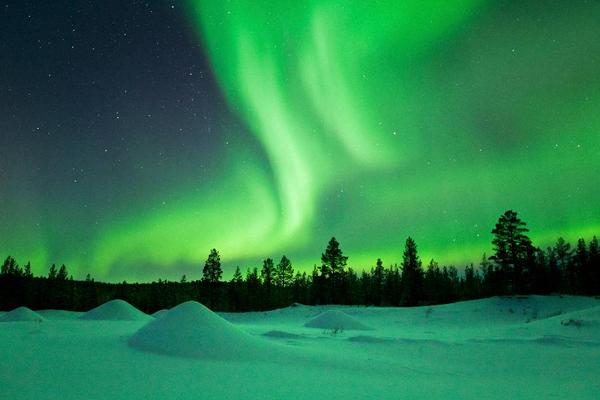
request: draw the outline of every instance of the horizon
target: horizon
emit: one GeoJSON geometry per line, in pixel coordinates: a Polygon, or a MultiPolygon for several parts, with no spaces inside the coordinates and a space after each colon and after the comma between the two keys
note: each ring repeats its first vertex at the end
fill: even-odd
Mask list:
{"type": "MultiPolygon", "coordinates": [[[[123,282],[145,284],[153,283],[159,280],[166,280],[170,282],[178,282],[185,275],[188,282],[201,280],[204,261],[198,264],[191,265],[186,269],[182,269],[180,273],[174,271],[172,276],[163,276],[150,277],[151,280],[119,279],[108,280],[96,277],[90,272],[76,268],[80,275],[76,276],[72,274],[70,266],[60,262],[51,262],[48,266],[47,270],[40,273],[35,272],[40,268],[31,267],[35,277],[47,277],[48,270],[53,264],[57,267],[64,264],[74,280],[83,281],[88,274],[96,281],[113,284],[118,284],[123,282]]],[[[396,267],[401,269],[402,247],[398,249],[398,260],[389,262],[383,257],[379,256],[364,258],[365,262],[355,262],[351,252],[347,252],[340,243],[342,250],[348,258],[348,268],[352,268],[355,273],[359,274],[364,271],[369,272],[373,269],[378,258],[382,260],[384,268],[396,267]]],[[[417,243],[418,254],[424,271],[430,262],[434,261],[441,267],[455,268],[462,275],[466,267],[471,266],[475,267],[475,271],[479,274],[482,258],[485,255],[488,262],[493,254],[491,242],[489,249],[481,254],[478,260],[461,264],[445,263],[436,258],[421,253],[418,242],[417,243]]],[[[272,258],[276,264],[285,253],[278,256],[271,256],[259,258],[251,265],[233,265],[220,253],[223,270],[223,281],[228,281],[233,277],[236,267],[240,268],[241,273],[245,276],[246,272],[256,268],[260,271],[262,262],[267,258],[272,258]]],[[[315,262],[295,263],[294,259],[290,260],[294,269],[294,274],[298,272],[310,275],[314,267],[320,267],[321,263],[320,257],[315,257],[315,262]]],[[[545,245],[538,245],[533,239],[533,245],[543,251],[554,245],[559,238],[563,239],[573,247],[578,239],[584,239],[586,243],[599,235],[593,234],[588,237],[569,238],[564,236],[560,236],[545,245]]],[[[21,260],[13,256],[22,268],[30,260],[21,260]]],[[[145,264],[144,268],[145,272],[154,270],[145,264]]],[[[490,232],[490,240],[492,235],[490,232]]]]}

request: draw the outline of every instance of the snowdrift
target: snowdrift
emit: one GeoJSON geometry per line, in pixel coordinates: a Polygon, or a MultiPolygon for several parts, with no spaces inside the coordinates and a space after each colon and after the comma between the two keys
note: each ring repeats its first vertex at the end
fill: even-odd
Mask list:
{"type": "Polygon", "coordinates": [[[164,316],[170,310],[166,309],[162,309],[157,311],[152,314],[151,315],[156,318],[160,318],[164,316]]]}
{"type": "Polygon", "coordinates": [[[223,360],[256,359],[262,356],[268,343],[253,337],[238,328],[201,304],[193,301],[188,301],[177,306],[168,311],[165,315],[152,321],[137,331],[129,340],[129,345],[139,350],[173,356],[223,360]]]}
{"type": "Polygon", "coordinates": [[[68,311],[64,310],[47,309],[45,310],[38,310],[37,313],[43,317],[49,320],[72,320],[77,319],[84,314],[81,312],[68,311]]]}
{"type": "Polygon", "coordinates": [[[137,309],[125,301],[117,299],[118,300],[112,300],[97,307],[89,311],[80,317],[80,319],[87,320],[110,320],[123,321],[127,320],[132,321],[146,321],[153,318],[137,309]]]}
{"type": "Polygon", "coordinates": [[[318,315],[304,324],[305,327],[324,329],[345,330],[372,330],[372,328],[364,324],[353,317],[341,311],[335,310],[328,310],[318,315]]]}
{"type": "Polygon", "coordinates": [[[38,322],[46,321],[44,317],[26,307],[19,307],[1,316],[0,317],[0,322],[21,322],[25,321],[38,322]]]}

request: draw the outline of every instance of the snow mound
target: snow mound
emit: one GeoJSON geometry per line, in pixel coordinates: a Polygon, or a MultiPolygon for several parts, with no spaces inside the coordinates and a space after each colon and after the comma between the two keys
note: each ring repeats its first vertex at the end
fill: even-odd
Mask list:
{"type": "Polygon", "coordinates": [[[151,315],[156,318],[160,318],[167,314],[169,310],[167,309],[162,309],[157,311],[152,314],[151,315]]]}
{"type": "Polygon", "coordinates": [[[570,326],[579,328],[586,327],[600,327],[600,306],[585,310],[581,310],[564,315],[565,318],[560,321],[562,326],[570,326]]]}
{"type": "Polygon", "coordinates": [[[256,359],[264,352],[264,344],[257,339],[244,332],[203,305],[194,301],[188,301],[177,306],[168,311],[165,315],[152,321],[137,331],[129,340],[129,345],[139,350],[173,356],[223,360],[256,359]]]}
{"type": "Polygon", "coordinates": [[[80,317],[80,319],[87,320],[108,320],[123,321],[127,320],[132,321],[145,321],[151,319],[150,316],[142,312],[123,300],[116,299],[103,304],[89,311],[80,317]]]}
{"type": "Polygon", "coordinates": [[[0,322],[19,322],[26,321],[37,322],[41,322],[45,320],[45,318],[30,309],[26,307],[18,307],[0,317],[0,322]]]}
{"type": "Polygon", "coordinates": [[[305,327],[325,329],[346,330],[373,330],[353,317],[341,311],[335,310],[328,310],[318,315],[304,324],[305,327]]]}

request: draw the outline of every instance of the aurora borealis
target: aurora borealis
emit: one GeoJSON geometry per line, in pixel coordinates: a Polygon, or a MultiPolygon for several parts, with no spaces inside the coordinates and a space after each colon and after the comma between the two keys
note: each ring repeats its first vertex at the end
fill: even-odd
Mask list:
{"type": "Polygon", "coordinates": [[[199,276],[204,258],[214,246],[221,252],[227,278],[235,266],[258,266],[261,258],[288,255],[296,268],[312,268],[330,236],[337,236],[354,269],[372,266],[378,256],[387,264],[400,262],[405,237],[413,236],[425,261],[434,256],[442,264],[476,262],[490,247],[491,228],[504,209],[515,209],[528,224],[535,244],[546,246],[561,235],[570,240],[600,233],[600,3],[581,1],[387,1],[363,2],[306,0],[302,2],[192,0],[185,2],[107,2],[101,6],[58,1],[51,4],[5,3],[0,11],[0,47],[3,67],[0,73],[0,254],[31,261],[34,273],[45,273],[50,263],[65,263],[77,278],[89,273],[102,280],[152,280],[160,277],[199,276]]]}

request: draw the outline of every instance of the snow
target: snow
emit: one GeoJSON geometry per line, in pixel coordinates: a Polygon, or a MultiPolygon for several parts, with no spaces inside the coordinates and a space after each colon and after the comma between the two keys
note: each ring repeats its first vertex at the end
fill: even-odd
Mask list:
{"type": "Polygon", "coordinates": [[[166,314],[169,310],[165,309],[161,309],[153,313],[152,316],[156,318],[160,318],[166,314]]]}
{"type": "Polygon", "coordinates": [[[179,305],[158,319],[82,321],[74,312],[43,311],[46,322],[3,322],[0,328],[0,399],[145,399],[405,399],[597,399],[600,386],[600,300],[586,297],[529,296],[504,298],[499,297],[430,307],[387,308],[338,306],[297,306],[266,312],[216,314],[197,303],[190,302],[179,305]],[[329,311],[337,311],[373,329],[367,331],[314,329],[304,324],[329,311]]]}
{"type": "Polygon", "coordinates": [[[371,329],[353,317],[342,311],[336,310],[327,310],[305,323],[304,326],[312,328],[328,329],[336,331],[353,330],[369,330],[371,329]]]}
{"type": "Polygon", "coordinates": [[[142,312],[123,300],[116,299],[103,304],[89,311],[81,316],[80,319],[87,320],[118,320],[141,321],[147,321],[153,318],[152,317],[142,312]]]}
{"type": "Polygon", "coordinates": [[[39,314],[33,311],[26,307],[18,307],[0,317],[0,322],[42,322],[46,319],[39,314]]]}
{"type": "Polygon", "coordinates": [[[80,312],[67,311],[63,310],[48,309],[46,310],[38,310],[37,313],[41,315],[45,318],[51,320],[68,320],[80,318],[84,313],[80,312]]]}
{"type": "Polygon", "coordinates": [[[255,359],[268,350],[269,343],[263,343],[229,322],[199,303],[192,301],[188,301],[175,307],[162,316],[144,326],[130,338],[129,343],[132,347],[140,350],[174,356],[202,358],[200,359],[237,360],[243,359],[250,360],[255,359]]]}

